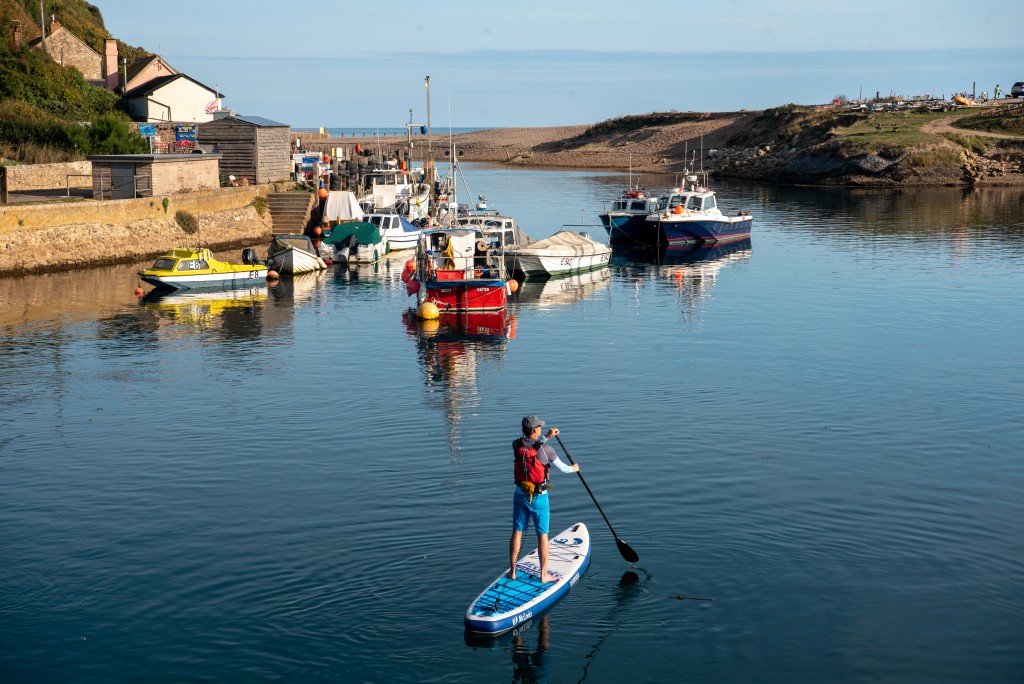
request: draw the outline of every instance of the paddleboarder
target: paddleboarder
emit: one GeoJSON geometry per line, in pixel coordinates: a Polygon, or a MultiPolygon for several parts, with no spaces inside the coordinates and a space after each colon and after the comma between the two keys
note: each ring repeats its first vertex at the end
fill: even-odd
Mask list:
{"type": "Polygon", "coordinates": [[[523,436],[513,441],[516,488],[513,501],[513,530],[509,541],[510,563],[509,579],[516,579],[516,570],[523,533],[532,519],[537,534],[540,569],[539,579],[543,584],[556,580],[547,573],[548,547],[548,535],[550,512],[547,490],[549,486],[548,477],[551,464],[564,473],[580,472],[579,464],[568,465],[562,462],[553,448],[544,442],[559,434],[558,428],[550,427],[545,435],[540,436],[545,423],[536,415],[527,415],[522,420],[523,436]]]}

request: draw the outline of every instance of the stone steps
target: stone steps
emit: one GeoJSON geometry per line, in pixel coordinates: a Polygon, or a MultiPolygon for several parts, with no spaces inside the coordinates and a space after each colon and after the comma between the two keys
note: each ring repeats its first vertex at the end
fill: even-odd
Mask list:
{"type": "Polygon", "coordinates": [[[269,210],[273,225],[273,231],[278,234],[291,233],[302,233],[307,226],[312,208],[316,206],[315,195],[305,192],[281,192],[277,193],[270,193],[267,197],[269,210]]]}

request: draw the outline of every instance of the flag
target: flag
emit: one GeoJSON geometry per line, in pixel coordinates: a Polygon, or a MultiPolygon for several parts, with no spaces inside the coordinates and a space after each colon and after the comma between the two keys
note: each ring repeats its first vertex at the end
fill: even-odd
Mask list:
{"type": "Polygon", "coordinates": [[[205,106],[205,114],[211,114],[218,109],[218,100],[214,99],[205,106]]]}

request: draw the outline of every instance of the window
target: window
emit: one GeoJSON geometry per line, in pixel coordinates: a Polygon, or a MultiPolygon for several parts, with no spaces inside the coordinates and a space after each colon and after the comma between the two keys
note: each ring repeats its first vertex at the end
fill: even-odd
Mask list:
{"type": "Polygon", "coordinates": [[[209,268],[207,262],[203,259],[196,259],[194,260],[182,260],[179,264],[177,270],[180,271],[201,270],[209,268]]]}
{"type": "Polygon", "coordinates": [[[701,198],[698,196],[690,196],[690,197],[686,205],[687,210],[700,211],[701,209],[701,198]]]}
{"type": "Polygon", "coordinates": [[[154,264],[153,269],[160,270],[172,270],[175,262],[174,259],[160,258],[154,264]]]}
{"type": "Polygon", "coordinates": [[[646,211],[647,207],[645,201],[641,200],[637,201],[633,201],[631,205],[630,209],[634,211],[646,211]]]}

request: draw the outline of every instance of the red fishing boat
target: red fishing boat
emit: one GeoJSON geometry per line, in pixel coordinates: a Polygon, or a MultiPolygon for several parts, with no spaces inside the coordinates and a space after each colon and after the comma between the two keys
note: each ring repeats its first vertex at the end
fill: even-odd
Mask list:
{"type": "Polygon", "coordinates": [[[410,294],[416,294],[418,303],[430,302],[437,306],[439,312],[458,311],[475,312],[503,310],[506,306],[510,288],[505,267],[503,250],[472,227],[452,227],[424,231],[418,246],[413,270],[407,269],[404,277],[410,294]]]}

